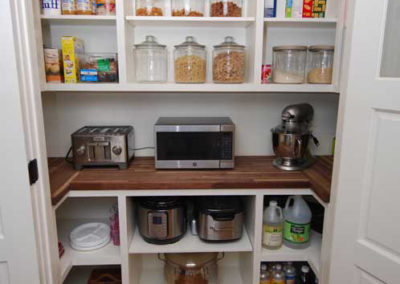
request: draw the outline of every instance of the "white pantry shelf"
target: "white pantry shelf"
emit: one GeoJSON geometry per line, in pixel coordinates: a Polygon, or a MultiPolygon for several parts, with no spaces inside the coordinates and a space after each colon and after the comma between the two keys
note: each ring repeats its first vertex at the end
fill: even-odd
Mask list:
{"type": "Polygon", "coordinates": [[[146,16],[127,16],[126,19],[131,25],[135,26],[139,26],[160,27],[160,25],[164,26],[175,27],[246,27],[254,23],[255,23],[255,17],[168,17],[146,16]]]}
{"type": "Polygon", "coordinates": [[[299,261],[305,261],[309,263],[315,274],[319,275],[321,263],[320,257],[321,253],[321,249],[322,237],[319,233],[312,231],[311,236],[311,242],[309,247],[305,249],[295,249],[289,248],[283,245],[280,249],[276,250],[270,250],[263,248],[261,255],[261,261],[274,262],[299,261]]]}
{"type": "Polygon", "coordinates": [[[208,92],[212,93],[217,92],[225,92],[229,93],[238,92],[278,92],[301,93],[336,93],[337,91],[334,85],[316,84],[256,84],[252,83],[236,84],[215,84],[211,83],[201,84],[186,84],[164,83],[147,84],[133,83],[121,84],[123,83],[87,83],[67,84],[47,83],[44,86],[42,91],[47,92],[127,92],[131,93],[138,92],[183,92],[204,93],[208,92]]]}
{"type": "Polygon", "coordinates": [[[335,24],[337,23],[337,19],[335,18],[264,18],[264,22],[273,23],[317,23],[315,24],[322,23],[326,23],[335,24]]]}
{"type": "MultiPolygon", "coordinates": [[[[243,284],[242,278],[241,276],[239,267],[235,266],[223,266],[219,265],[218,268],[218,282],[216,283],[223,284],[243,284]]],[[[139,284],[164,284],[164,271],[162,268],[158,269],[151,268],[147,268],[142,270],[140,279],[139,284]]]]}
{"type": "Polygon", "coordinates": [[[41,19],[44,21],[48,21],[52,23],[67,24],[77,24],[92,23],[111,22],[115,22],[116,20],[116,16],[110,15],[108,16],[104,15],[65,15],[53,16],[41,15],[41,19]]]}
{"type": "Polygon", "coordinates": [[[117,265],[121,264],[121,258],[120,247],[115,245],[111,242],[102,248],[91,251],[78,251],[71,248],[69,242],[69,234],[78,225],[89,222],[101,222],[108,223],[108,221],[103,219],[59,219],[57,222],[59,240],[62,244],[65,250],[63,255],[60,260],[62,281],[64,280],[73,266],[102,265],[117,265]]]}
{"type": "Polygon", "coordinates": [[[233,242],[212,243],[208,243],[203,241],[197,236],[191,234],[188,230],[184,237],[179,241],[173,244],[161,245],[152,244],[148,243],[142,238],[137,229],[135,232],[129,249],[129,253],[134,254],[144,254],[167,253],[179,253],[202,252],[239,252],[252,251],[253,248],[245,228],[243,228],[243,234],[241,239],[237,241],[233,242]]]}

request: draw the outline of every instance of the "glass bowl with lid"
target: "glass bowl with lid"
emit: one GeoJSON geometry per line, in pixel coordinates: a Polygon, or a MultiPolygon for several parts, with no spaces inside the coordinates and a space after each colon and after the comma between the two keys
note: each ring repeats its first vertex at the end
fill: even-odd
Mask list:
{"type": "Polygon", "coordinates": [[[180,83],[204,83],[206,79],[206,50],[204,45],[198,44],[193,36],[187,36],[185,42],[175,46],[174,56],[175,74],[175,82],[180,83]]]}
{"type": "Polygon", "coordinates": [[[304,83],[305,77],[305,72],[307,52],[307,46],[302,46],[277,46],[273,47],[272,81],[275,83],[292,84],[299,84],[304,83]]]}
{"type": "Polygon", "coordinates": [[[167,49],[165,45],[159,44],[154,36],[147,35],[144,42],[135,45],[134,53],[134,57],[136,76],[136,80],[143,83],[160,82],[167,82],[167,49]]]}
{"type": "Polygon", "coordinates": [[[308,49],[309,51],[308,68],[307,79],[308,83],[317,84],[331,84],[332,82],[333,65],[334,51],[334,46],[318,45],[314,46],[310,46],[308,49]]]}
{"type": "Polygon", "coordinates": [[[237,44],[231,36],[225,37],[225,41],[218,45],[214,46],[213,55],[213,81],[216,83],[243,83],[245,75],[245,46],[237,44]]]}

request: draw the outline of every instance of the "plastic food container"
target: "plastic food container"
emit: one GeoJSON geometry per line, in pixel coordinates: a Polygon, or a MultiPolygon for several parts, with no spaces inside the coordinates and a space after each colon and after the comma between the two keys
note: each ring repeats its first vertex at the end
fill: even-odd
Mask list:
{"type": "Polygon", "coordinates": [[[174,58],[175,70],[175,82],[180,83],[204,83],[206,79],[206,53],[205,46],[198,44],[192,36],[186,37],[186,41],[179,45],[175,46],[174,58]]]}
{"type": "Polygon", "coordinates": [[[305,70],[307,51],[307,46],[277,46],[273,48],[273,57],[272,80],[274,83],[293,84],[299,84],[304,83],[305,77],[305,70]]]}
{"type": "Polygon", "coordinates": [[[80,79],[81,82],[118,82],[118,67],[117,54],[113,53],[102,53],[100,54],[85,54],[81,60],[80,79]]]}
{"type": "Polygon", "coordinates": [[[223,253],[219,258],[217,253],[172,253],[170,254],[165,254],[163,259],[159,253],[159,259],[165,262],[164,268],[165,284],[186,284],[197,283],[218,284],[218,266],[217,262],[223,258],[223,253]]]}
{"type": "Polygon", "coordinates": [[[204,0],[172,0],[172,16],[182,16],[199,17],[203,17],[204,15],[204,7],[205,5],[204,0]]]}
{"type": "Polygon", "coordinates": [[[100,15],[115,15],[116,13],[116,5],[115,0],[97,0],[97,14],[100,15]]]}
{"type": "Polygon", "coordinates": [[[157,42],[154,36],[147,36],[145,41],[139,44],[135,45],[134,54],[134,58],[136,70],[136,78],[138,82],[163,82],[167,81],[167,50],[165,45],[162,45],[157,42]]]}
{"type": "Polygon", "coordinates": [[[163,0],[136,0],[136,16],[163,16],[164,12],[165,4],[163,0]]]}
{"type": "Polygon", "coordinates": [[[331,84],[332,80],[334,51],[334,46],[309,46],[309,58],[307,79],[308,83],[319,84],[331,84]]]}
{"type": "Polygon", "coordinates": [[[97,6],[96,0],[75,0],[76,10],[76,14],[81,15],[91,15],[96,13],[95,9],[93,8],[97,6]]]}
{"type": "Polygon", "coordinates": [[[243,83],[245,74],[245,47],[234,42],[233,36],[226,36],[224,42],[219,45],[214,46],[213,55],[213,81],[216,83],[243,83]]]}
{"type": "Polygon", "coordinates": [[[211,0],[210,7],[210,16],[213,17],[241,17],[242,15],[242,1],[240,0],[211,0]]]}
{"type": "Polygon", "coordinates": [[[69,15],[76,14],[76,9],[75,0],[62,0],[62,14],[65,15],[69,15]]]}

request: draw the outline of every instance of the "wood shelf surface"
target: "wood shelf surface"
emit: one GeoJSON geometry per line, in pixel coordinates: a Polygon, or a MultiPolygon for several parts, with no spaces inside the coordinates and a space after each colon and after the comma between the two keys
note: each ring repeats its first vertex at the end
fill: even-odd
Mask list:
{"type": "Polygon", "coordinates": [[[83,190],[166,190],[215,189],[300,189],[311,188],[322,201],[329,202],[333,160],[326,156],[317,157],[316,163],[309,169],[302,171],[285,171],[277,169],[272,165],[273,156],[247,156],[245,157],[236,157],[235,169],[229,170],[155,170],[154,165],[154,159],[149,157],[139,157],[134,159],[127,170],[120,170],[116,168],[86,168],[80,171],[74,170],[71,164],[67,163],[63,158],[49,158],[49,165],[51,196],[53,205],[57,204],[70,190],[78,191],[83,190]]]}
{"type": "Polygon", "coordinates": [[[225,242],[211,243],[202,241],[198,236],[192,235],[189,228],[188,229],[184,237],[176,243],[164,245],[159,245],[147,243],[141,236],[138,230],[135,231],[129,250],[129,253],[134,254],[143,254],[166,253],[182,253],[205,252],[237,252],[252,251],[253,248],[246,230],[244,227],[242,237],[240,240],[232,242],[225,242]]]}

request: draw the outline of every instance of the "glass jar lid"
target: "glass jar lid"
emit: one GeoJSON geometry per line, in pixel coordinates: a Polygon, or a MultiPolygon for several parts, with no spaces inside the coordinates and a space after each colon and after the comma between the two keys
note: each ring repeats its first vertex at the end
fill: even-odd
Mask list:
{"type": "Polygon", "coordinates": [[[200,48],[204,49],[205,47],[205,45],[202,45],[196,42],[195,38],[192,36],[187,36],[184,42],[178,45],[175,45],[176,48],[187,48],[189,47],[200,48]]]}
{"type": "Polygon", "coordinates": [[[138,48],[166,48],[166,45],[162,45],[157,42],[155,37],[151,35],[147,35],[149,36],[146,36],[145,41],[139,44],[136,44],[135,47],[138,48]]]}
{"type": "Polygon", "coordinates": [[[191,269],[196,268],[200,268],[206,264],[213,261],[217,261],[218,253],[173,253],[165,254],[166,261],[171,264],[184,268],[191,269]]]}
{"type": "Polygon", "coordinates": [[[214,48],[239,48],[243,49],[244,47],[244,45],[240,45],[235,42],[233,37],[231,36],[226,36],[225,39],[225,41],[218,45],[214,46],[214,48]]]}
{"type": "Polygon", "coordinates": [[[324,51],[334,51],[334,46],[326,45],[314,45],[309,47],[309,51],[313,52],[324,51]]]}
{"type": "Polygon", "coordinates": [[[273,47],[273,51],[285,51],[290,50],[303,51],[307,51],[307,46],[296,45],[293,45],[289,46],[277,46],[273,47]]]}

